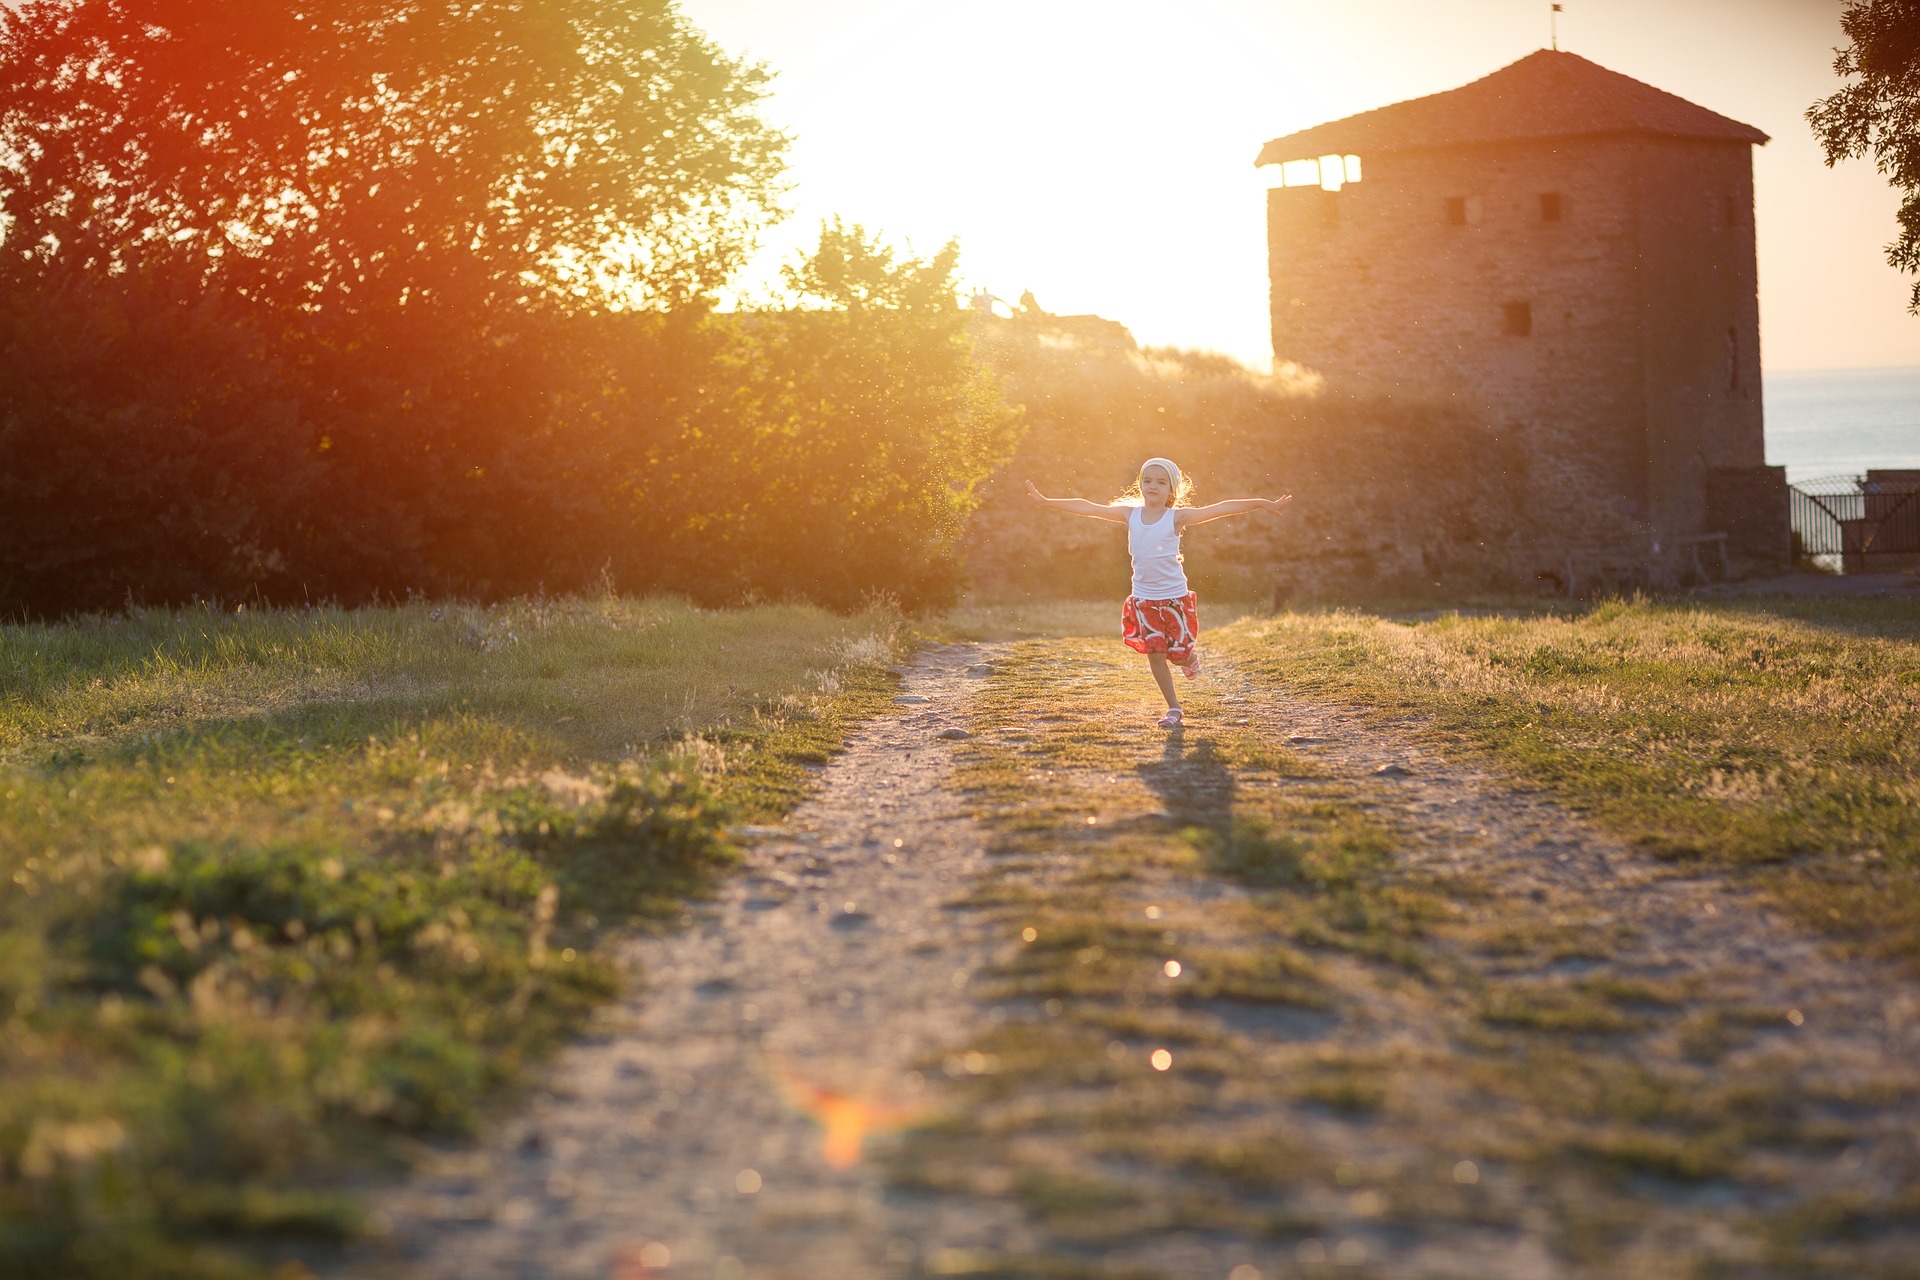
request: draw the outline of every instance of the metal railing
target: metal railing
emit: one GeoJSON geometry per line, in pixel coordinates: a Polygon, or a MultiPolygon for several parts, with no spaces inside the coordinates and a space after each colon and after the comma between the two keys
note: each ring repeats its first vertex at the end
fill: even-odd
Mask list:
{"type": "Polygon", "coordinates": [[[1920,552],[1920,472],[1869,472],[1864,476],[1829,477],[1790,485],[1792,527],[1798,555],[1847,574],[1906,568],[1920,552]]]}

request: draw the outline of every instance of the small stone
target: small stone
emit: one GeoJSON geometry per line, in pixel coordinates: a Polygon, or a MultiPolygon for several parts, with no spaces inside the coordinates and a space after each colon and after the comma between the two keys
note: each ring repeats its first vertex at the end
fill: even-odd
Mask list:
{"type": "Polygon", "coordinates": [[[1302,734],[1290,735],[1286,740],[1287,744],[1291,746],[1310,745],[1322,743],[1326,739],[1319,737],[1302,734]]]}
{"type": "Polygon", "coordinates": [[[974,736],[970,731],[959,728],[950,728],[937,733],[936,738],[947,740],[963,740],[970,739],[974,736]]]}
{"type": "Polygon", "coordinates": [[[982,677],[991,675],[994,670],[992,664],[980,663],[971,665],[966,670],[967,676],[982,677]]]}
{"type": "Polygon", "coordinates": [[[915,705],[928,703],[933,700],[925,695],[911,694],[904,694],[895,696],[894,703],[899,704],[915,705]]]}
{"type": "Polygon", "coordinates": [[[1411,775],[1412,770],[1398,763],[1390,763],[1373,770],[1373,777],[1405,777],[1411,775]]]}

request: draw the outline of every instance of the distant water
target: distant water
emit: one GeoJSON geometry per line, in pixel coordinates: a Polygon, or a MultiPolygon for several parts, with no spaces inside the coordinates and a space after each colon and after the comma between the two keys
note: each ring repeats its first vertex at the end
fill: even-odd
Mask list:
{"type": "Polygon", "coordinates": [[[1767,462],[1786,467],[1789,482],[1839,475],[1858,475],[1870,468],[1920,468],[1920,367],[1780,373],[1766,373],[1763,378],[1767,462]]]}

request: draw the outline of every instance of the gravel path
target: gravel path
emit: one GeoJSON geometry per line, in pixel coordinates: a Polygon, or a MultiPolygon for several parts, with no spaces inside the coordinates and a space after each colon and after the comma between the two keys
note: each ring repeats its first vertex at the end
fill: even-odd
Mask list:
{"type": "Polygon", "coordinates": [[[746,869],[685,929],[634,947],[647,986],[628,995],[608,1030],[566,1052],[528,1112],[477,1150],[448,1153],[378,1207],[393,1224],[387,1244],[350,1273],[424,1280],[593,1277],[633,1280],[670,1266],[672,1276],[845,1278],[896,1275],[929,1247],[976,1248],[1017,1232],[1005,1209],[883,1195],[871,1162],[852,1162],[864,1130],[870,1147],[915,1114],[925,1056],[949,1047],[981,1013],[964,988],[988,949],[967,913],[946,905],[965,892],[984,855],[984,837],[945,785],[961,711],[984,671],[985,650],[935,646],[906,671],[899,713],[871,724],[825,769],[819,793],[780,828],[752,829],[746,869]]]}
{"type": "MultiPolygon", "coordinates": [[[[992,1015],[966,989],[995,948],[972,913],[954,908],[986,865],[986,838],[949,787],[954,742],[993,649],[934,646],[907,670],[898,712],[869,725],[825,771],[819,793],[783,827],[752,831],[747,869],[679,933],[634,944],[648,986],[630,994],[603,1032],[566,1053],[530,1109],[478,1149],[447,1153],[378,1207],[393,1225],[385,1244],[355,1260],[349,1275],[381,1280],[679,1276],[718,1280],[849,1280],[943,1273],[939,1258],[1023,1253],[1034,1231],[1011,1198],[903,1192],[883,1187],[872,1152],[913,1119],[934,1087],[921,1078],[992,1015]]],[[[1694,989],[1700,1001],[1612,1042],[1607,1052],[1650,1063],[1690,1061],[1678,1012],[1738,1010],[1739,1029],[1715,1070],[1787,1079],[1810,1111],[1832,1114],[1829,1145],[1786,1142],[1772,1151],[1769,1191],[1713,1180],[1645,1213],[1632,1229],[1641,1274],[1664,1275],[1661,1251],[1696,1252],[1716,1217],[1752,1221],[1821,1193],[1882,1201],[1920,1180],[1920,1002],[1913,983],[1884,966],[1847,960],[1725,878],[1651,860],[1541,795],[1419,747],[1413,730],[1256,686],[1223,661],[1213,669],[1226,724],[1248,726],[1362,785],[1363,801],[1408,836],[1405,856],[1497,886],[1494,910],[1607,937],[1609,954],[1556,959],[1539,948],[1458,956],[1462,968],[1490,984],[1596,974],[1694,989]]],[[[1353,1196],[1325,1209],[1397,1275],[1555,1277],[1589,1274],[1554,1257],[1545,1225],[1393,1227],[1353,1196]]],[[[1446,1044],[1434,1010],[1390,999],[1346,1010],[1347,1032],[1446,1044]]],[[[1388,1158],[1433,1136],[1323,1116],[1296,1116],[1331,1145],[1388,1158]]],[[[1225,1241],[1192,1267],[1143,1242],[1124,1259],[1171,1277],[1224,1276],[1225,1241]]],[[[1897,1225],[1864,1252],[1890,1264],[1920,1242],[1897,1225]]],[[[1250,1248],[1268,1277],[1292,1273],[1292,1244],[1250,1248]]],[[[1536,1190],[1490,1173],[1484,1192],[1524,1208],[1536,1190]]],[[[1498,1118],[1433,1114],[1431,1128],[1462,1136],[1498,1118]]],[[[1708,1252],[1752,1268],[1759,1260],[1737,1242],[1708,1252]]]]}

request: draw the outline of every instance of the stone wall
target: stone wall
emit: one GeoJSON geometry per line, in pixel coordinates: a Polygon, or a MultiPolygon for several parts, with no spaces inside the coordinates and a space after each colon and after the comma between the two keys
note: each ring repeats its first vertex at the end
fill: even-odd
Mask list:
{"type": "Polygon", "coordinates": [[[1745,467],[1709,468],[1704,476],[1705,526],[1728,534],[1729,554],[1762,567],[1777,568],[1789,566],[1793,555],[1788,486],[1784,467],[1745,467]]]}
{"type": "Polygon", "coordinates": [[[987,484],[963,544],[973,590],[984,597],[1072,596],[1121,599],[1129,572],[1123,532],[1109,524],[1050,512],[1027,501],[1022,483],[1030,478],[1048,494],[1106,501],[1123,492],[1146,456],[1170,456],[1196,480],[1196,502],[1292,492],[1296,500],[1285,516],[1245,515],[1202,526],[1185,538],[1189,578],[1206,598],[1342,600],[1532,588],[1534,583],[1516,459],[1484,422],[1447,407],[1313,394],[1303,387],[1255,375],[1221,357],[1082,344],[1039,328],[1002,321],[976,324],[981,356],[1003,376],[1006,397],[1024,409],[1026,435],[1011,465],[987,484]]]}
{"type": "Polygon", "coordinates": [[[1491,424],[1521,456],[1546,539],[1563,545],[1644,544],[1655,538],[1703,531],[1707,469],[1759,466],[1762,458],[1750,159],[1747,145],[1618,137],[1474,146],[1363,156],[1364,178],[1334,194],[1315,188],[1283,188],[1268,195],[1275,356],[1321,372],[1332,392],[1452,405],[1491,424]],[[1729,329],[1739,382],[1729,389],[1729,329]]]}

